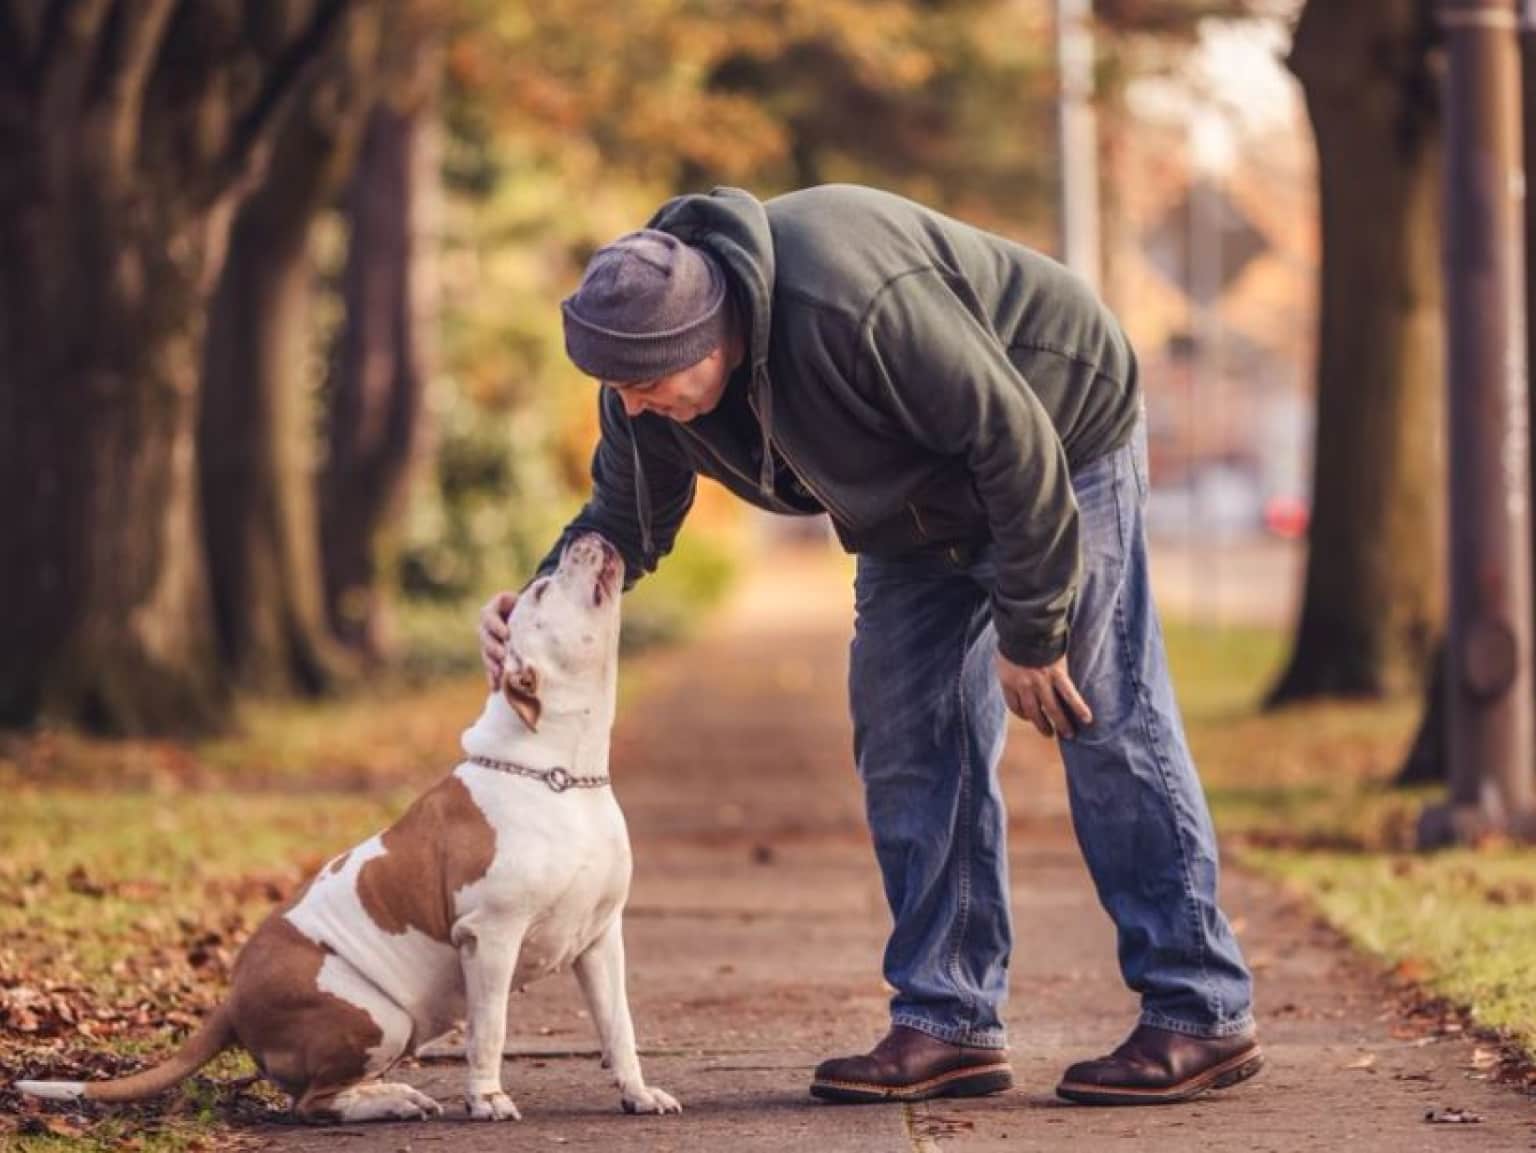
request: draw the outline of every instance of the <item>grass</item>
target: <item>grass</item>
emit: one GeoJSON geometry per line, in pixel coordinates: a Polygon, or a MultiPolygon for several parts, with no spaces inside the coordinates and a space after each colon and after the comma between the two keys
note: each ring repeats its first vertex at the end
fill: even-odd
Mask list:
{"type": "MultiPolygon", "coordinates": [[[[67,731],[46,731],[0,745],[0,964],[0,1147],[58,1151],[137,1149],[165,1153],[227,1145],[238,1133],[232,1123],[259,1116],[280,1099],[263,1086],[236,1092],[227,1083],[254,1071],[245,1057],[226,1057],[172,1095],[135,1109],[39,1110],[5,1089],[16,1077],[107,1077],[164,1056],[225,991],[237,947],[261,919],[333,853],[387,825],[421,786],[456,763],[459,734],[480,708],[486,690],[477,672],[420,685],[390,680],[358,697],[315,704],[253,703],[242,710],[238,733],[198,744],[100,741],[67,731]]],[[[632,692],[644,671],[637,665],[624,679],[623,692],[632,692]]]]}
{"type": "Polygon", "coordinates": [[[1344,930],[1358,946],[1393,963],[1399,975],[1412,978],[1469,1012],[1478,1024],[1505,1033],[1529,1055],[1536,1055],[1536,853],[1505,848],[1473,851],[1461,850],[1422,857],[1391,854],[1294,853],[1266,850],[1248,854],[1248,862],[1306,892],[1329,921],[1344,930]]]}
{"type": "MultiPolygon", "coordinates": [[[[478,606],[415,605],[402,614],[401,629],[409,654],[402,667],[347,697],[314,702],[243,703],[232,732],[206,742],[106,741],[58,728],[0,738],[0,1010],[0,1150],[76,1151],[130,1149],[161,1153],[225,1146],[239,1138],[231,1121],[261,1115],[281,1100],[273,1090],[238,1083],[255,1070],[243,1055],[226,1055],[179,1090],[147,1106],[42,1110],[7,1089],[16,1077],[112,1077],[164,1056],[222,996],[237,949],[258,922],[334,853],[387,825],[422,787],[458,760],[460,732],[479,714],[486,692],[472,638],[478,606]]],[[[687,621],[725,594],[733,572],[724,548],[702,537],[681,543],[670,563],[625,601],[625,651],[681,639],[687,621]]],[[[620,705],[647,677],[644,661],[621,666],[620,705]]]]}
{"type": "Polygon", "coordinates": [[[1411,851],[1415,821],[1435,790],[1399,790],[1389,786],[1415,731],[1419,702],[1330,703],[1259,713],[1256,705],[1280,668],[1286,637],[1263,629],[1206,630],[1175,625],[1168,630],[1169,651],[1191,741],[1218,827],[1236,859],[1306,896],[1327,920],[1361,948],[1432,992],[1469,1011],[1478,1024],[1504,1033],[1530,1056],[1536,1056],[1536,850],[1498,845],[1426,855],[1411,851]]]}
{"type": "MultiPolygon", "coordinates": [[[[222,996],[237,947],[277,900],[284,898],[333,851],[385,825],[409,794],[314,793],[299,805],[287,794],[234,791],[156,793],[55,788],[12,782],[0,827],[0,1088],[19,1076],[104,1076],[128,1069],[131,1059],[156,1060],[222,996]]],[[[69,1150],[121,1149],[174,1150],[202,1148],[223,1133],[237,1097],[226,1080],[254,1072],[244,1055],[227,1055],[166,1103],[97,1115],[31,1114],[26,1136],[0,1131],[0,1146],[69,1150]]],[[[244,1104],[258,1111],[277,1100],[258,1090],[244,1104]]],[[[6,1093],[7,1108],[21,1104],[6,1093]]]]}

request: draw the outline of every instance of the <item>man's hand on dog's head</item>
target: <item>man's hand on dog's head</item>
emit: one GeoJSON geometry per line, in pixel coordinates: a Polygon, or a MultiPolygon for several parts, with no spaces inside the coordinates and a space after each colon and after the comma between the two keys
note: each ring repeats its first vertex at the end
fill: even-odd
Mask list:
{"type": "Polygon", "coordinates": [[[482,607],[479,619],[479,636],[482,658],[487,673],[490,690],[495,691],[500,687],[503,665],[506,656],[505,643],[509,635],[507,620],[516,603],[518,594],[510,590],[498,593],[482,607]]]}

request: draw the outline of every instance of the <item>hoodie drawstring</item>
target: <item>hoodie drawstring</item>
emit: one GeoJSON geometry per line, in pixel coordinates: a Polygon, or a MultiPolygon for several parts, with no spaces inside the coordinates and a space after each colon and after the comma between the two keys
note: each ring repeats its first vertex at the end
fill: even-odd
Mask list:
{"type": "Polygon", "coordinates": [[[635,484],[636,508],[641,534],[641,546],[646,568],[654,568],[658,559],[655,554],[652,526],[651,496],[643,467],[636,425],[633,417],[625,411],[630,435],[635,484]]]}
{"type": "Polygon", "coordinates": [[[761,438],[761,458],[758,484],[761,497],[772,500],[775,495],[775,470],[772,452],[772,389],[767,375],[766,364],[759,361],[754,367],[752,381],[752,406],[758,418],[761,438]]]}

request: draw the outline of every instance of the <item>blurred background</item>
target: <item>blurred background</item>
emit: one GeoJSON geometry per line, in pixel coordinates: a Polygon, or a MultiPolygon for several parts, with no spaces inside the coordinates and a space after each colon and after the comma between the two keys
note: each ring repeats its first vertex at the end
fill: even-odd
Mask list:
{"type": "MultiPolygon", "coordinates": [[[[7,658],[0,668],[0,720],[55,718],[106,732],[183,732],[220,724],[241,694],[320,693],[396,659],[468,661],[467,611],[496,588],[518,585],[583,494],[596,414],[592,387],[563,358],[558,308],[594,247],[643,222],[666,196],[731,183],[762,195],[832,180],[881,185],[1058,255],[1063,173],[1055,11],[1046,0],[647,1],[618,14],[579,0],[549,6],[462,1],[283,3],[5,5],[7,170],[0,187],[8,485],[7,658]]],[[[1170,605],[1192,613],[1290,620],[1309,505],[1318,271],[1316,166],[1299,87],[1284,65],[1298,5],[1274,0],[1111,1],[1080,26],[1089,43],[1094,186],[1071,189],[1072,202],[1091,205],[1103,253],[1093,277],[1126,324],[1146,365],[1156,492],[1152,509],[1170,605]]],[[[762,529],[712,492],[693,515],[680,552],[630,613],[635,640],[669,629],[668,585],[685,599],[722,585],[734,550],[762,529]]]]}

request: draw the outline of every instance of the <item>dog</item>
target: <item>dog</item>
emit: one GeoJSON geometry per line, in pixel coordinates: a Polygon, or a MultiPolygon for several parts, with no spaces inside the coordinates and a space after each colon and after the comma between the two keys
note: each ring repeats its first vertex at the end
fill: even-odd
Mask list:
{"type": "Polygon", "coordinates": [[[622,560],[610,543],[590,533],[568,544],[555,571],[532,582],[519,597],[510,618],[502,683],[462,739],[466,759],[411,806],[390,828],[330,860],[294,898],[262,923],[237,957],[228,997],[167,1062],[137,1075],[102,1082],[20,1081],[15,1087],[36,1097],[119,1102],[151,1096],[180,1082],[226,1048],[238,1044],[248,1050],[263,1073],[292,1097],[294,1112],[304,1120],[352,1122],[423,1118],[443,1112],[437,1100],[383,1076],[403,1057],[462,1023],[466,1026],[466,1108],[473,1118],[497,1121],[522,1118],[500,1077],[510,991],[547,975],[574,968],[627,1113],[680,1113],[676,1099],[643,1080],[626,990],[621,920],[631,877],[631,856],[625,820],[608,783],[610,734],[615,708],[622,560]]]}

